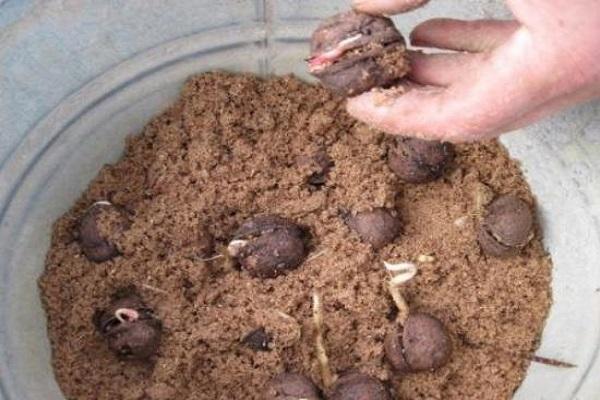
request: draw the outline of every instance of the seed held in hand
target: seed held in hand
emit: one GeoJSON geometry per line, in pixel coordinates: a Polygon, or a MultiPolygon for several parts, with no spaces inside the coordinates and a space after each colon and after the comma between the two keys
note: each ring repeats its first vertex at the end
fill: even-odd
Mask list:
{"type": "Polygon", "coordinates": [[[333,387],[328,400],[393,400],[389,390],[382,382],[377,379],[365,374],[356,372],[351,372],[340,377],[333,387]]]}
{"type": "Polygon", "coordinates": [[[107,201],[100,201],[93,204],[84,214],[80,220],[79,225],[79,242],[84,255],[91,261],[99,263],[109,260],[120,254],[116,246],[107,235],[107,233],[112,233],[116,234],[128,228],[129,222],[123,210],[120,209],[107,201]],[[101,219],[107,221],[106,225],[109,232],[103,232],[101,225],[101,219]]]}
{"type": "Polygon", "coordinates": [[[518,254],[529,242],[533,237],[533,232],[534,218],[530,206],[523,200],[513,195],[504,195],[499,197],[490,204],[487,209],[487,214],[480,226],[478,234],[478,241],[482,249],[486,254],[497,257],[505,257],[518,254]]]}
{"type": "Polygon", "coordinates": [[[93,318],[96,328],[106,340],[111,351],[121,358],[143,360],[147,359],[154,355],[159,347],[162,334],[162,323],[136,294],[130,293],[114,300],[106,310],[97,310],[93,318]]]}
{"type": "Polygon", "coordinates": [[[321,398],[318,389],[310,379],[303,375],[295,373],[282,373],[269,380],[265,387],[263,399],[268,400],[320,400],[321,398]]]}
{"type": "Polygon", "coordinates": [[[446,329],[438,319],[426,313],[411,313],[405,322],[402,330],[399,326],[386,336],[384,347],[387,361],[398,371],[405,373],[434,370],[446,364],[452,354],[452,344],[446,329]]]}
{"type": "Polygon", "coordinates": [[[374,249],[379,249],[392,242],[400,233],[402,225],[395,212],[391,210],[383,208],[377,208],[370,211],[361,212],[353,216],[347,218],[347,225],[360,236],[362,240],[372,245],[374,249]]]}
{"type": "Polygon", "coordinates": [[[384,87],[390,85],[409,72],[409,64],[406,54],[405,40],[389,18],[361,13],[354,11],[350,11],[332,16],[323,22],[312,35],[311,42],[311,56],[308,61],[309,71],[320,80],[324,86],[341,95],[348,96],[354,96],[376,87],[384,87]]]}
{"type": "Polygon", "coordinates": [[[416,138],[398,137],[395,142],[388,151],[388,165],[393,172],[400,178],[405,181],[411,183],[426,183],[437,179],[442,176],[445,171],[454,158],[455,154],[453,145],[449,143],[436,141],[428,141],[416,138]]]}
{"type": "Polygon", "coordinates": [[[255,217],[247,221],[235,232],[233,240],[228,244],[228,251],[231,256],[238,259],[242,268],[254,277],[263,278],[274,278],[298,267],[303,261],[307,255],[306,240],[306,233],[294,222],[276,215],[266,215],[255,217]]]}

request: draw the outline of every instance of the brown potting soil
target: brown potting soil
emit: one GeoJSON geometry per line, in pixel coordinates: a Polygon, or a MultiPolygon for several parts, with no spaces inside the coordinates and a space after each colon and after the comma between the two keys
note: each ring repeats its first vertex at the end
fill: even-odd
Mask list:
{"type": "Polygon", "coordinates": [[[390,138],[348,117],[343,100],[293,77],[277,77],[264,80],[251,75],[207,73],[189,79],[178,101],[129,140],[122,160],[104,167],[72,208],[56,222],[44,273],[40,280],[57,379],[67,399],[153,399],[260,399],[265,381],[282,370],[303,373],[322,385],[314,352],[314,328],[311,316],[311,294],[317,290],[323,298],[325,345],[335,373],[357,369],[390,383],[397,399],[508,399],[519,385],[529,364],[527,356],[535,351],[551,301],[551,261],[541,245],[540,231],[519,256],[499,260],[483,255],[476,241],[477,229],[485,205],[494,194],[515,193],[533,206],[535,202],[518,166],[497,141],[459,145],[453,167],[437,182],[418,185],[402,183],[387,167],[386,152],[390,138]],[[415,262],[418,275],[404,286],[403,293],[412,310],[426,311],[440,319],[451,334],[454,350],[449,363],[437,371],[398,376],[391,371],[384,358],[383,341],[397,311],[386,289],[389,277],[382,262],[415,262]],[[308,258],[297,269],[275,279],[254,279],[219,254],[239,225],[253,215],[279,214],[307,227],[311,235],[308,258]],[[159,353],[148,362],[121,360],[111,353],[90,320],[96,309],[106,306],[115,290],[132,284],[165,325],[159,353]],[[77,237],[78,220],[92,203],[105,199],[125,209],[131,221],[129,228],[111,237],[122,255],[102,263],[91,262],[83,255],[77,237]],[[346,226],[342,215],[377,207],[395,208],[402,218],[403,232],[393,243],[375,251],[346,226]],[[314,164],[297,161],[324,149],[333,163],[323,185],[309,183],[314,164]],[[271,339],[267,351],[258,351],[243,343],[243,337],[261,327],[271,339]],[[207,244],[198,239],[207,229],[216,243],[211,255],[199,250],[207,244]]]}

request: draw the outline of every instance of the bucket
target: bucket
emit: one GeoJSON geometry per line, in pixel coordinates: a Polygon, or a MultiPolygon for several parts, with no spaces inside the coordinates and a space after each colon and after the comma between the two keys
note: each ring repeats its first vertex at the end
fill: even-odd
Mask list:
{"type": "MultiPolygon", "coordinates": [[[[55,400],[64,399],[53,376],[45,315],[41,305],[37,285],[49,244],[52,223],[70,207],[104,163],[115,162],[123,152],[125,137],[139,132],[145,123],[174,100],[185,79],[192,74],[215,69],[250,72],[263,75],[292,73],[309,80],[303,60],[308,54],[308,37],[321,19],[350,7],[346,1],[290,0],[186,0],[172,1],[126,0],[0,0],[0,260],[0,400],[55,400]]],[[[511,155],[519,161],[538,201],[545,245],[553,258],[553,304],[543,334],[539,354],[575,363],[578,367],[566,370],[533,363],[514,399],[591,400],[600,396],[600,165],[600,103],[591,103],[502,138],[511,155]]],[[[433,0],[426,8],[394,19],[405,34],[418,22],[431,17],[483,18],[511,16],[499,0],[433,0]]]]}

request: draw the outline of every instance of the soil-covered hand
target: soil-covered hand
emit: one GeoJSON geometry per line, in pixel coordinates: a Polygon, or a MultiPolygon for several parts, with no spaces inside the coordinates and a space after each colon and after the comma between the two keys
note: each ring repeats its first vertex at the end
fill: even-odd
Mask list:
{"type": "MultiPolygon", "coordinates": [[[[404,94],[388,95],[372,91],[348,100],[348,109],[351,114],[373,126],[392,134],[413,135],[424,138],[452,141],[470,141],[493,137],[524,126],[565,108],[600,96],[600,10],[595,0],[570,1],[566,0],[505,0],[516,19],[508,21],[492,20],[465,21],[448,19],[435,19],[426,21],[415,28],[410,37],[413,46],[453,51],[430,54],[411,52],[412,73],[404,94]]],[[[426,0],[354,0],[354,9],[375,14],[390,14],[408,11],[427,2],[426,0]]]]}

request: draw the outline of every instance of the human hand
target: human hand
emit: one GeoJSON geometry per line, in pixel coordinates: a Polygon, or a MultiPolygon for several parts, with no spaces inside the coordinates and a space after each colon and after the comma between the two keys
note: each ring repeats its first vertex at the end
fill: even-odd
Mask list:
{"type": "MultiPolygon", "coordinates": [[[[392,134],[414,135],[428,139],[438,139],[458,142],[485,139],[522,127],[562,109],[600,96],[600,8],[596,0],[505,0],[517,20],[513,21],[480,20],[475,22],[446,19],[432,19],[421,24],[410,34],[411,43],[416,46],[455,51],[451,53],[426,54],[419,52],[411,52],[412,71],[408,78],[416,84],[407,85],[406,92],[400,96],[387,95],[374,91],[349,99],[347,108],[352,115],[375,127],[392,134]]],[[[359,11],[388,14],[407,11],[423,4],[428,0],[354,0],[354,7],[359,11]]]]}

